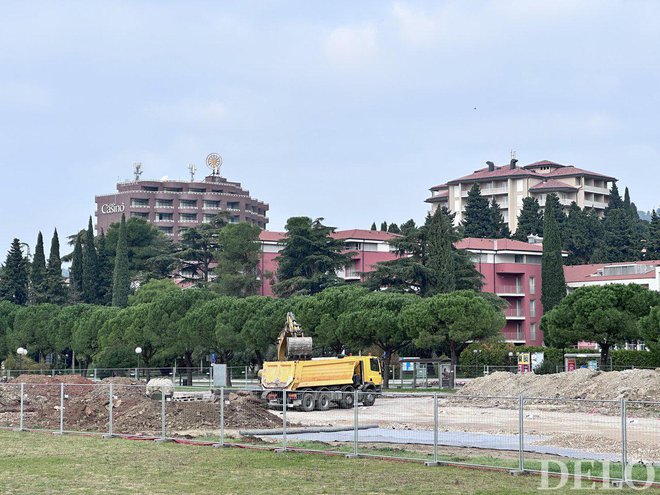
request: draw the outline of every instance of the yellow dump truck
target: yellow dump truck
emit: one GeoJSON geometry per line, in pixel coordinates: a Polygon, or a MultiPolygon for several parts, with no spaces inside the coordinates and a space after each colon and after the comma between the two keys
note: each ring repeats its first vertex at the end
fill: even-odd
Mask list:
{"type": "Polygon", "coordinates": [[[271,406],[282,406],[284,391],[286,391],[287,405],[306,411],[327,410],[334,404],[344,408],[353,407],[356,399],[367,407],[373,405],[382,388],[382,377],[379,359],[369,356],[343,356],[323,358],[311,358],[312,346],[312,339],[305,336],[292,313],[287,314],[287,322],[278,339],[278,361],[265,362],[260,373],[261,386],[263,390],[263,396],[271,406]]]}

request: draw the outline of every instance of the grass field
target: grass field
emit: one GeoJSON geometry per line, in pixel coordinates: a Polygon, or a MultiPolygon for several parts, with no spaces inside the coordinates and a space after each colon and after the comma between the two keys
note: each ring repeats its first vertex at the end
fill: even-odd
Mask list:
{"type": "MultiPolygon", "coordinates": [[[[157,494],[260,493],[266,491],[272,494],[377,493],[452,494],[521,494],[534,492],[540,487],[541,477],[532,475],[513,477],[504,472],[484,471],[452,467],[426,467],[422,464],[369,459],[348,459],[338,456],[270,452],[236,448],[215,449],[209,447],[117,439],[105,440],[97,437],[59,436],[43,433],[0,431],[0,494],[33,494],[56,493],[89,494],[157,494]]],[[[556,490],[551,493],[577,493],[568,484],[565,490],[556,490]]],[[[630,488],[615,493],[639,493],[630,488]]]]}

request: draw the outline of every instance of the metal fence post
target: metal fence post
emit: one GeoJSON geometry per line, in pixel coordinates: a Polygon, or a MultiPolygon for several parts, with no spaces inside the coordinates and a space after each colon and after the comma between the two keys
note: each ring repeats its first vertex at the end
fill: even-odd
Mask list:
{"type": "Polygon", "coordinates": [[[20,383],[20,412],[19,427],[19,431],[23,431],[24,423],[24,383],[20,383]]]}
{"type": "Polygon", "coordinates": [[[524,471],[524,398],[522,394],[519,397],[519,446],[519,471],[522,472],[524,471]]]}
{"type": "Polygon", "coordinates": [[[248,373],[248,366],[245,366],[244,382],[247,387],[248,373]]]}
{"type": "Polygon", "coordinates": [[[220,403],[221,401],[220,416],[221,429],[220,444],[222,446],[224,446],[224,428],[225,424],[224,417],[224,405],[225,407],[224,392],[225,389],[223,385],[220,389],[220,403]]]}
{"type": "Polygon", "coordinates": [[[621,400],[621,426],[622,454],[622,482],[626,483],[627,481],[627,418],[626,401],[624,397],[621,400]]]}
{"type": "MultiPolygon", "coordinates": [[[[358,419],[358,391],[356,388],[353,392],[353,401],[354,419],[353,417],[354,425],[353,453],[346,456],[347,457],[358,457],[358,428],[359,424],[358,419]]],[[[347,394],[351,392],[342,392],[347,394]]]]}
{"type": "Polygon", "coordinates": [[[283,449],[286,450],[287,448],[287,390],[282,390],[283,409],[282,411],[283,415],[283,449]]]}
{"type": "Polygon", "coordinates": [[[438,434],[439,426],[438,403],[438,397],[437,393],[434,393],[433,396],[434,405],[433,409],[434,413],[434,433],[433,454],[434,458],[432,462],[426,462],[425,464],[428,466],[437,466],[439,462],[438,459],[438,434]]]}
{"type": "Polygon", "coordinates": [[[64,383],[61,383],[60,390],[60,423],[59,434],[63,434],[64,412],[64,383]]]}
{"type": "Polygon", "coordinates": [[[164,386],[161,386],[161,439],[164,440],[166,439],[166,407],[165,394],[165,390],[164,386]]]}
{"type": "Polygon", "coordinates": [[[108,433],[108,437],[112,437],[113,433],[113,385],[111,382],[109,385],[109,420],[108,433]]]}

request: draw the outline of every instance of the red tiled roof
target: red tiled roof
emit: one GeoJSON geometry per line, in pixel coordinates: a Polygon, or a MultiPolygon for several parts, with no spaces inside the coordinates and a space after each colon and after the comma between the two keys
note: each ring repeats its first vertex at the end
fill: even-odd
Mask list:
{"type": "Polygon", "coordinates": [[[430,188],[431,191],[435,191],[449,187],[448,186],[448,184],[444,183],[445,184],[441,184],[431,187],[433,188],[430,188]]]}
{"type": "Polygon", "coordinates": [[[579,188],[570,185],[558,180],[552,179],[548,179],[543,182],[529,188],[529,191],[546,190],[552,191],[559,190],[566,190],[575,191],[579,188]]]}
{"type": "Polygon", "coordinates": [[[465,238],[458,241],[453,245],[458,249],[475,250],[506,251],[525,251],[541,253],[543,251],[542,244],[532,244],[521,241],[509,239],[494,239],[472,238],[465,238]]]}
{"type": "Polygon", "coordinates": [[[584,175],[606,179],[611,180],[617,180],[616,178],[602,174],[597,173],[593,172],[583,169],[575,167],[571,165],[553,171],[544,175],[551,177],[560,177],[569,176],[584,175]]]}
{"type": "Polygon", "coordinates": [[[655,270],[640,274],[612,275],[598,275],[597,272],[607,266],[627,265],[628,264],[645,265],[660,266],[660,261],[642,261],[631,263],[616,263],[564,266],[565,283],[588,282],[596,282],[621,280],[640,279],[655,278],[655,270]]]}
{"type": "Polygon", "coordinates": [[[438,195],[430,197],[425,200],[425,202],[430,203],[448,202],[448,195],[444,194],[446,195],[438,195]]]}
{"type": "Polygon", "coordinates": [[[524,176],[543,177],[543,175],[533,171],[518,167],[511,169],[509,164],[499,167],[495,167],[494,171],[489,171],[487,167],[483,169],[478,170],[471,174],[450,181],[446,184],[453,184],[461,182],[482,181],[491,180],[497,178],[524,176]]]}
{"type": "Polygon", "coordinates": [[[527,168],[544,166],[565,167],[567,166],[554,162],[547,160],[542,160],[524,166],[523,168],[527,168]]]}
{"type": "Polygon", "coordinates": [[[397,234],[377,230],[357,229],[349,230],[337,231],[331,234],[331,237],[338,239],[361,239],[366,240],[389,241],[401,236],[397,234]]]}
{"type": "Polygon", "coordinates": [[[286,233],[284,232],[280,232],[261,230],[259,237],[260,241],[273,242],[278,242],[285,237],[286,233]]]}

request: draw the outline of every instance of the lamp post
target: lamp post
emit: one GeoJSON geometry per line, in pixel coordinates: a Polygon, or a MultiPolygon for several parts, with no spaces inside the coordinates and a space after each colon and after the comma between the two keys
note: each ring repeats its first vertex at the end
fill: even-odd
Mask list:
{"type": "Polygon", "coordinates": [[[19,374],[22,369],[22,362],[23,356],[27,355],[27,351],[25,348],[21,347],[19,347],[16,351],[19,357],[19,374]]]}
{"type": "Polygon", "coordinates": [[[139,373],[140,359],[140,355],[142,352],[142,348],[138,346],[138,347],[135,348],[135,352],[137,356],[137,361],[136,376],[136,380],[139,380],[139,373]]]}

